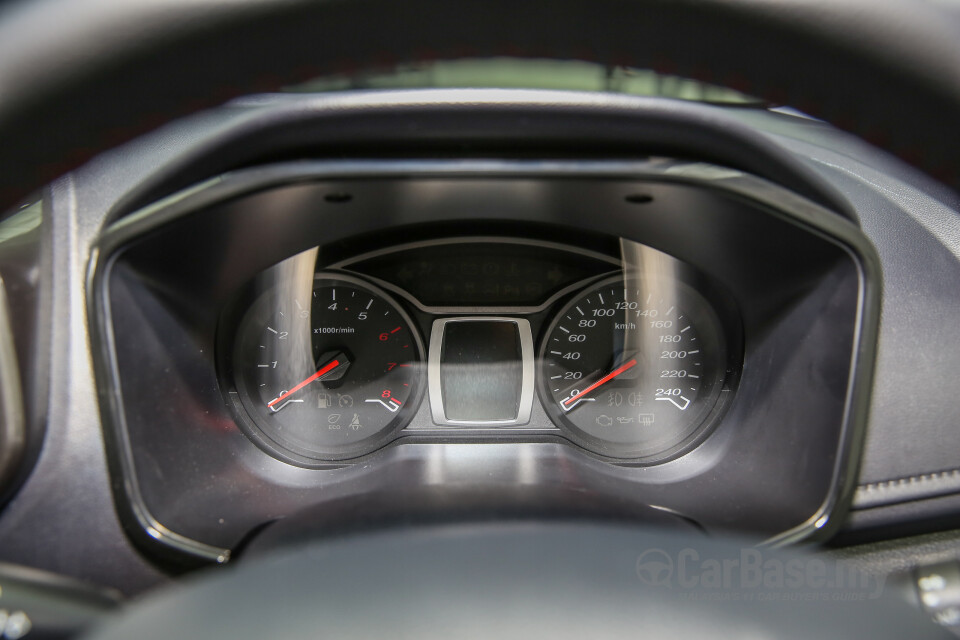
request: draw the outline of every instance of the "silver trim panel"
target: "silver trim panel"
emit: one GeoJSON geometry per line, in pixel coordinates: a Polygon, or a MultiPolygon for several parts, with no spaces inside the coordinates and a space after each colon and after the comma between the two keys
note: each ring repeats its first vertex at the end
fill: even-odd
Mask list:
{"type": "Polygon", "coordinates": [[[26,444],[25,418],[20,377],[11,323],[9,306],[4,282],[0,278],[0,490],[14,477],[22,458],[26,444]]]}
{"type": "Polygon", "coordinates": [[[532,334],[529,321],[521,318],[478,316],[463,316],[459,317],[436,319],[432,325],[427,368],[429,397],[432,417],[435,423],[446,426],[513,426],[526,424],[530,421],[534,391],[535,361],[532,334]],[[443,402],[440,371],[443,340],[447,324],[466,321],[475,322],[508,322],[516,325],[520,340],[522,369],[522,378],[517,418],[505,420],[455,420],[447,418],[443,402]]]}

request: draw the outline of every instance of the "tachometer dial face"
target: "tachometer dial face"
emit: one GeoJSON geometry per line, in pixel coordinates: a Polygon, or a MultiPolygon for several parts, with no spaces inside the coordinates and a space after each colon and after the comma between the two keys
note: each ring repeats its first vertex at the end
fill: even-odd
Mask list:
{"type": "Polygon", "coordinates": [[[365,454],[381,445],[408,421],[420,391],[422,344],[407,315],[384,292],[360,280],[338,274],[316,276],[312,290],[301,296],[270,293],[260,298],[242,320],[233,360],[235,381],[243,408],[252,420],[255,440],[272,452],[319,460],[343,459],[365,454]]]}
{"type": "Polygon", "coordinates": [[[548,327],[541,349],[539,381],[542,400],[553,419],[564,427],[570,439],[590,450],[609,456],[655,462],[684,451],[708,425],[723,386],[726,358],[719,320],[705,299],[688,286],[676,281],[664,282],[638,279],[625,282],[619,275],[596,284],[567,304],[548,327]]]}

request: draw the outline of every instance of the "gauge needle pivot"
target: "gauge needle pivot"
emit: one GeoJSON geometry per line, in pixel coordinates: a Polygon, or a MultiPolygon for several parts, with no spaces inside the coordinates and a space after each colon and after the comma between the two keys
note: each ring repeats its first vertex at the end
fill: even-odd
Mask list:
{"type": "Polygon", "coordinates": [[[636,359],[632,359],[618,367],[583,390],[568,398],[561,403],[564,407],[568,407],[573,403],[610,381],[621,375],[638,364],[636,359]]]}
{"type": "Polygon", "coordinates": [[[276,398],[267,403],[267,407],[272,408],[277,404],[311,383],[324,377],[340,367],[348,365],[349,361],[342,352],[337,354],[330,360],[313,374],[276,398]]]}

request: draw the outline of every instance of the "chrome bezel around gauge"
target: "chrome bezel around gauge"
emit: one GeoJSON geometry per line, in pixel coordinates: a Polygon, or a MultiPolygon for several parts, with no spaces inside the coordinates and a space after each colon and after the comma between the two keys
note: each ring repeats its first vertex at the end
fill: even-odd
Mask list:
{"type": "MultiPolygon", "coordinates": [[[[571,296],[554,314],[542,336],[538,360],[538,391],[547,413],[571,441],[590,451],[608,457],[645,465],[664,462],[682,455],[704,440],[722,411],[721,393],[734,381],[735,364],[730,367],[723,323],[711,304],[695,289],[678,279],[652,278],[636,272],[599,278],[571,296]],[[647,305],[655,315],[661,305],[664,317],[649,322],[673,322],[664,318],[671,314],[674,320],[687,316],[687,326],[675,335],[692,329],[698,358],[697,388],[691,398],[682,397],[682,403],[667,395],[661,396],[655,384],[638,384],[610,392],[610,402],[605,403],[603,395],[591,390],[607,383],[620,384],[618,374],[649,382],[650,371],[662,368],[653,360],[662,345],[634,344],[635,358],[625,365],[626,346],[618,358],[615,345],[610,352],[581,354],[584,345],[596,349],[609,341],[614,345],[628,333],[654,337],[652,329],[642,329],[649,316],[631,318],[625,310],[622,323],[601,313],[599,319],[592,319],[589,297],[600,297],[594,304],[608,306],[620,295],[626,300],[631,289],[644,290],[647,305]],[[562,369],[583,369],[573,362],[571,367],[559,361],[566,355],[576,355],[580,362],[589,361],[607,376],[594,375],[592,384],[581,390],[577,381],[566,386],[579,388],[567,396],[550,379],[562,369]],[[667,416],[676,422],[657,436],[648,436],[648,431],[658,429],[655,416],[673,413],[674,408],[685,413],[667,416]],[[587,401],[609,406],[596,418],[596,425],[585,423],[584,410],[595,407],[587,401]],[[594,324],[577,334],[563,327],[564,321],[572,316],[565,324],[585,318],[594,324]],[[553,343],[565,337],[584,339],[574,345],[577,350],[563,355],[563,347],[553,343]],[[668,400],[671,406],[659,405],[656,400],[668,400]],[[610,432],[606,437],[598,435],[599,431],[610,432]]],[[[676,343],[665,343],[667,351],[676,343]]],[[[641,301],[637,314],[645,306],[641,301]]],[[[616,302],[617,309],[626,306],[616,302]]]]}
{"type": "MultiPolygon", "coordinates": [[[[321,289],[342,284],[344,289],[364,292],[371,296],[370,305],[376,300],[387,307],[387,313],[394,313],[399,317],[397,329],[404,328],[409,333],[412,365],[404,377],[410,387],[402,402],[396,399],[389,403],[384,424],[374,427],[372,433],[359,439],[342,438],[343,442],[329,443],[318,437],[316,442],[300,436],[290,435],[292,425],[274,424],[270,421],[283,416],[282,409],[273,408],[269,413],[261,410],[263,403],[255,384],[249,379],[253,372],[243,370],[241,363],[250,356],[244,350],[258,340],[250,333],[258,330],[264,319],[282,307],[284,294],[278,289],[272,288],[259,295],[245,311],[237,329],[227,365],[228,378],[234,386],[227,393],[242,430],[258,446],[279,459],[304,467],[321,466],[331,461],[346,460],[367,454],[385,445],[397,436],[414,415],[423,395],[424,348],[416,324],[397,302],[380,288],[361,278],[337,272],[320,272],[313,275],[312,294],[321,289]]],[[[309,423],[316,419],[316,429],[320,432],[329,420],[324,412],[311,406],[296,406],[298,410],[312,412],[301,421],[309,423]]],[[[356,403],[351,395],[328,390],[341,399],[339,406],[351,409],[342,416],[362,411],[364,405],[356,403]],[[349,399],[349,405],[343,404],[343,399],[349,399]]],[[[310,325],[309,335],[315,333],[316,319],[302,308],[297,319],[310,325]]],[[[298,393],[303,393],[317,385],[336,384],[344,380],[328,383],[321,377],[298,393]]],[[[349,435],[349,418],[343,417],[336,426],[349,435]]],[[[377,340],[377,330],[370,329],[370,340],[377,340]]],[[[266,330],[277,332],[267,325],[266,330]]],[[[291,392],[284,391],[280,397],[291,392]]]]}

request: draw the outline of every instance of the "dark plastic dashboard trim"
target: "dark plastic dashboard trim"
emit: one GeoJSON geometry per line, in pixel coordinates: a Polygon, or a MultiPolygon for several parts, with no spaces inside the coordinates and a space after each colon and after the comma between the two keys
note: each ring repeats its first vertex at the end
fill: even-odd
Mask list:
{"type": "Polygon", "coordinates": [[[793,155],[785,153],[765,135],[746,125],[731,111],[695,102],[610,93],[523,89],[463,89],[374,90],[323,94],[263,94],[238,98],[217,113],[226,120],[222,126],[136,187],[113,205],[106,219],[114,222],[213,175],[293,158],[347,158],[376,156],[383,160],[457,158],[468,148],[474,158],[550,157],[570,161],[571,144],[576,150],[576,159],[647,158],[651,155],[702,160],[756,175],[801,195],[854,221],[857,215],[841,192],[793,155]],[[403,127],[394,126],[397,117],[402,117],[403,127]]]}
{"type": "Polygon", "coordinates": [[[164,199],[114,223],[103,232],[92,250],[87,275],[87,306],[92,328],[91,337],[95,373],[102,382],[98,387],[113,482],[114,499],[128,533],[136,542],[151,539],[196,559],[223,563],[230,559],[230,551],[187,538],[163,526],[148,512],[137,485],[119,391],[106,284],[114,260],[127,242],[208,205],[256,191],[323,178],[402,177],[590,177],[642,179],[706,187],[761,205],[768,213],[807,230],[841,248],[855,263],[861,285],[851,366],[852,384],[848,386],[838,454],[826,499],[807,521],[764,542],[769,545],[779,546],[831,535],[841,524],[854,496],[866,423],[879,323],[882,269],[875,250],[856,225],[829,210],[768,181],[736,170],[703,163],[674,161],[660,158],[646,161],[549,161],[427,160],[403,161],[365,160],[291,162],[231,172],[209,180],[164,199]]]}
{"type": "MultiPolygon", "coordinates": [[[[168,529],[153,517],[142,499],[136,477],[132,470],[132,456],[124,427],[111,420],[110,415],[122,416],[122,404],[118,394],[110,393],[111,389],[117,389],[118,382],[115,376],[116,366],[113,350],[105,346],[113,341],[111,323],[104,320],[109,317],[109,303],[104,296],[101,317],[95,308],[98,296],[88,295],[87,302],[92,325],[97,330],[91,331],[91,338],[95,375],[112,381],[108,388],[98,384],[99,400],[112,487],[116,505],[126,532],[137,542],[143,542],[140,538],[141,533],[170,547],[177,551],[208,562],[224,563],[228,561],[231,553],[229,549],[222,549],[188,538],[168,529]],[[128,498],[126,502],[119,500],[120,492],[128,498]],[[130,519],[140,528],[130,527],[130,519]],[[110,406],[110,411],[105,410],[105,406],[110,406]]],[[[101,247],[98,243],[91,251],[88,291],[98,290],[101,280],[93,270],[99,262],[101,247]]],[[[112,256],[103,265],[104,272],[108,272],[116,256],[112,256]]]]}

